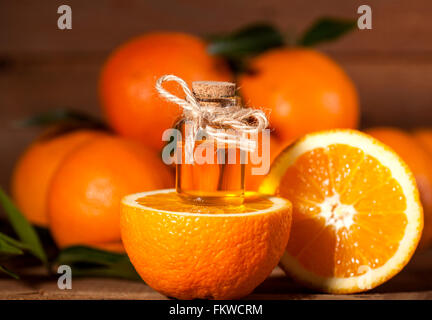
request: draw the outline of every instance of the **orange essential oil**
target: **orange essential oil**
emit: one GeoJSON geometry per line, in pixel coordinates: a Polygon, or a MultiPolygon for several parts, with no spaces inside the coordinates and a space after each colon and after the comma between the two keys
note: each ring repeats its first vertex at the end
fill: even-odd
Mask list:
{"type": "Polygon", "coordinates": [[[268,121],[263,111],[242,107],[239,98],[235,95],[236,85],[230,82],[206,81],[197,81],[192,83],[192,90],[190,90],[186,82],[175,75],[164,75],[156,81],[156,88],[160,96],[180,106],[183,110],[183,116],[174,124],[174,161],[176,165],[176,190],[180,198],[193,204],[204,205],[242,205],[244,201],[245,168],[248,152],[254,152],[257,144],[256,138],[250,138],[267,127],[268,121]],[[162,84],[167,81],[173,81],[180,85],[185,95],[185,99],[180,98],[163,88],[162,84]]]}
{"type": "MultiPolygon", "coordinates": [[[[195,123],[182,117],[175,126],[181,133],[177,142],[177,148],[179,163],[176,164],[176,189],[180,197],[188,201],[208,205],[242,205],[244,198],[244,174],[245,166],[244,162],[245,152],[238,147],[236,143],[227,143],[218,141],[213,137],[208,135],[205,129],[199,128],[192,138],[188,139],[195,123]]],[[[192,87],[194,96],[201,106],[207,108],[208,112],[219,112],[218,108],[231,107],[239,103],[239,99],[235,97],[235,83],[221,82],[200,81],[193,83],[192,87]]],[[[229,128],[222,125],[217,128],[220,134],[228,132],[229,128]]]]}

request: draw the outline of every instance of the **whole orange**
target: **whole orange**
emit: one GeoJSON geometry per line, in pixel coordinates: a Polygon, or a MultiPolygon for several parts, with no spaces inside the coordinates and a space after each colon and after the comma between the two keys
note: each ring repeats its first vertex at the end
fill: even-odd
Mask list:
{"type": "Polygon", "coordinates": [[[15,166],[12,177],[11,189],[14,202],[30,222],[40,226],[48,227],[47,205],[46,200],[48,187],[54,173],[67,155],[83,144],[93,139],[100,134],[96,131],[86,130],[78,130],[61,135],[57,135],[53,137],[48,132],[43,136],[29,146],[21,156],[15,166]]]}
{"type": "Polygon", "coordinates": [[[170,170],[162,163],[159,156],[155,151],[143,146],[137,142],[114,136],[107,136],[95,140],[82,146],[67,156],[53,177],[48,195],[48,208],[50,228],[55,242],[61,247],[78,244],[96,245],[120,242],[120,229],[119,225],[120,203],[122,197],[133,192],[157,189],[172,186],[173,181],[170,170]]]}
{"type": "Polygon", "coordinates": [[[359,104],[357,92],[351,80],[338,64],[326,56],[312,49],[297,49],[284,48],[271,50],[251,60],[249,72],[240,76],[240,91],[248,105],[256,107],[270,108],[269,120],[272,127],[276,129],[276,133],[285,141],[289,141],[309,132],[334,128],[354,128],[358,125],[359,111],[359,104]]]}
{"type": "MultiPolygon", "coordinates": [[[[147,145],[159,149],[163,146],[162,135],[165,129],[170,128],[181,111],[179,106],[161,99],[155,89],[155,83],[160,76],[167,74],[173,74],[182,78],[190,85],[193,80],[216,80],[227,81],[231,80],[232,76],[227,66],[220,60],[209,55],[206,50],[206,43],[198,38],[188,34],[169,32],[161,32],[159,33],[150,33],[136,38],[124,44],[114,51],[105,64],[100,77],[100,99],[109,124],[120,134],[145,141],[147,145]]],[[[174,84],[167,84],[166,88],[179,96],[184,96],[179,88],[174,84]]]]}
{"type": "Polygon", "coordinates": [[[432,155],[432,129],[428,129],[424,128],[426,129],[418,129],[414,131],[414,137],[419,141],[425,151],[426,150],[429,154],[431,157],[432,155]]]}
{"type": "Polygon", "coordinates": [[[424,209],[424,228],[422,238],[420,243],[420,247],[426,247],[432,244],[432,167],[430,166],[431,158],[418,141],[411,135],[397,128],[381,127],[383,128],[374,128],[366,130],[366,132],[392,148],[397,152],[410,168],[415,176],[419,190],[422,204],[424,209]]]}

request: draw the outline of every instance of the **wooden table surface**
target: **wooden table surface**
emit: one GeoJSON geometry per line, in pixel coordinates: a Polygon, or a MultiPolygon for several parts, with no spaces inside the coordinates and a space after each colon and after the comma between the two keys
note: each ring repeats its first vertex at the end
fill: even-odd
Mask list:
{"type": "MultiPolygon", "coordinates": [[[[254,292],[245,298],[254,300],[269,299],[304,299],[308,300],[335,299],[432,299],[432,249],[427,252],[418,253],[402,272],[386,283],[375,289],[366,293],[347,295],[338,295],[322,294],[303,288],[285,276],[281,269],[276,268],[268,279],[261,284],[254,292]]],[[[142,282],[103,278],[72,278],[72,290],[60,290],[57,286],[57,280],[43,275],[40,270],[32,269],[23,271],[24,275],[22,280],[16,280],[1,276],[0,281],[0,299],[57,299],[61,300],[76,299],[142,299],[146,300],[165,299],[168,298],[158,293],[142,282]]]]}

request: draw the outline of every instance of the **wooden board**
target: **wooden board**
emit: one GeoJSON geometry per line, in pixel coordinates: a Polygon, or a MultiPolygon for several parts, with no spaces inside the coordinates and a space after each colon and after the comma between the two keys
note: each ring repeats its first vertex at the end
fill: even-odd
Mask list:
{"type": "MultiPolygon", "coordinates": [[[[327,16],[346,18],[358,18],[357,8],[366,2],[359,0],[346,1],[342,0],[323,1],[305,0],[228,0],[212,1],[190,0],[186,1],[174,0],[140,1],[98,0],[87,1],[71,0],[66,3],[71,6],[73,15],[72,31],[57,30],[57,8],[65,2],[58,0],[33,1],[29,0],[14,1],[7,0],[0,3],[0,54],[43,54],[52,52],[77,55],[92,52],[106,52],[133,36],[153,30],[169,30],[182,31],[205,35],[210,33],[227,32],[250,23],[266,21],[272,22],[292,38],[300,33],[318,17],[327,16]]],[[[334,51],[357,52],[383,52],[392,54],[432,51],[432,45],[430,38],[432,27],[430,16],[432,5],[429,0],[408,1],[404,0],[375,0],[368,3],[372,9],[373,30],[355,32],[338,42],[324,47],[334,51]]]]}
{"type": "MultiPolygon", "coordinates": [[[[409,265],[399,274],[388,282],[369,292],[360,294],[344,295],[321,294],[302,287],[286,277],[280,268],[276,268],[268,279],[264,282],[251,294],[244,298],[253,300],[270,299],[305,299],[309,300],[338,299],[432,299],[432,251],[417,254],[409,265]]],[[[153,290],[142,282],[137,282],[115,279],[91,278],[73,278],[72,290],[62,290],[58,289],[56,280],[43,275],[40,269],[22,270],[26,275],[23,282],[7,278],[0,278],[0,299],[57,299],[61,300],[76,299],[143,299],[147,300],[166,299],[166,297],[153,290]]]]}

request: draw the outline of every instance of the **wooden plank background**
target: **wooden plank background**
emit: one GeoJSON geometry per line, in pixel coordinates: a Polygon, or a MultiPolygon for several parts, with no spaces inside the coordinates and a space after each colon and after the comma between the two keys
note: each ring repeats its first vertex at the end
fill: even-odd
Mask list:
{"type": "MultiPolygon", "coordinates": [[[[323,15],[341,17],[357,17],[357,8],[365,1],[323,0],[226,0],[212,1],[192,0],[124,1],[120,0],[64,1],[0,0],[0,186],[8,187],[12,166],[18,155],[36,134],[36,130],[20,129],[13,126],[13,122],[35,112],[62,106],[69,106],[98,115],[97,81],[101,64],[112,49],[129,38],[147,31],[158,30],[173,30],[204,34],[226,32],[252,22],[263,21],[272,22],[291,36],[298,34],[316,18],[323,15]],[[68,31],[57,30],[57,7],[66,2],[73,9],[73,29],[68,31]]],[[[362,126],[383,124],[407,127],[432,125],[432,22],[430,17],[432,12],[432,2],[428,0],[369,0],[373,13],[373,30],[356,31],[335,43],[321,46],[320,49],[329,54],[341,64],[356,83],[361,97],[362,117],[362,126]]]]}

